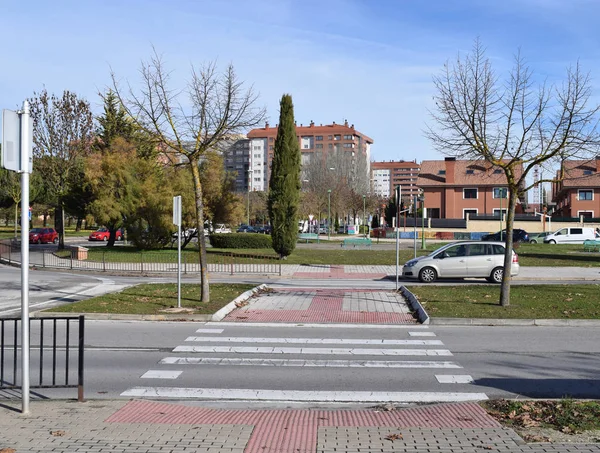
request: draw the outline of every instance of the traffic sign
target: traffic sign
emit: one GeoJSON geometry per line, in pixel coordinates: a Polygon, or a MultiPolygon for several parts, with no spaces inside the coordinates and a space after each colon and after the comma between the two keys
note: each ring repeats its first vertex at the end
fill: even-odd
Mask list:
{"type": "Polygon", "coordinates": [[[22,118],[20,113],[5,109],[2,112],[2,167],[14,171],[31,173],[32,169],[33,155],[32,150],[33,122],[28,118],[28,135],[26,149],[22,151],[22,118]]]}

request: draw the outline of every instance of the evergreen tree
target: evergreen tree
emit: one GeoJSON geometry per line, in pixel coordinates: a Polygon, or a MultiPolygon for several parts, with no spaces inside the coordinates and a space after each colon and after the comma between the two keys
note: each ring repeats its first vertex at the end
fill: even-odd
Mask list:
{"type": "Polygon", "coordinates": [[[292,99],[290,95],[283,95],[280,104],[280,115],[278,131],[274,147],[274,154],[272,162],[268,202],[268,209],[272,227],[272,239],[273,249],[283,258],[289,256],[295,248],[298,234],[298,221],[297,217],[300,199],[301,181],[300,183],[301,154],[296,132],[292,99]]]}

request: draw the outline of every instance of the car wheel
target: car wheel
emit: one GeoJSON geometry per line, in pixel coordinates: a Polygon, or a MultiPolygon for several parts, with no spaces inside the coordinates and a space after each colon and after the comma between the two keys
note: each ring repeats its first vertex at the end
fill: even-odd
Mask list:
{"type": "Polygon", "coordinates": [[[550,244],[554,244],[555,246],[556,242],[555,240],[551,240],[547,242],[550,244]]]}
{"type": "Polygon", "coordinates": [[[436,270],[430,267],[426,267],[422,269],[421,269],[419,273],[419,280],[424,283],[430,283],[436,280],[437,276],[436,270]]]}
{"type": "Polygon", "coordinates": [[[39,239],[35,242],[38,244],[41,244],[41,239],[39,239]]]}
{"type": "Polygon", "coordinates": [[[108,239],[108,237],[106,236],[105,237],[104,235],[103,240],[105,243],[108,239]]]}
{"type": "Polygon", "coordinates": [[[532,244],[536,244],[537,242],[537,240],[535,239],[531,239],[529,242],[532,244]]]}
{"type": "Polygon", "coordinates": [[[497,267],[493,269],[491,274],[489,278],[489,281],[493,283],[497,283],[498,284],[502,282],[502,281],[504,270],[502,267],[497,267]]]}
{"type": "Polygon", "coordinates": [[[58,241],[58,237],[55,237],[53,241],[52,241],[54,245],[58,244],[59,240],[58,241]]]}

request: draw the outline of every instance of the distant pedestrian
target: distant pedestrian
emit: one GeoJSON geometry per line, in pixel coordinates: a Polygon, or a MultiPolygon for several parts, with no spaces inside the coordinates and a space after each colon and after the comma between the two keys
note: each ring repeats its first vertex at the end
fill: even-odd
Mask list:
{"type": "Polygon", "coordinates": [[[596,238],[600,238],[600,227],[597,227],[595,230],[595,234],[596,238]]]}

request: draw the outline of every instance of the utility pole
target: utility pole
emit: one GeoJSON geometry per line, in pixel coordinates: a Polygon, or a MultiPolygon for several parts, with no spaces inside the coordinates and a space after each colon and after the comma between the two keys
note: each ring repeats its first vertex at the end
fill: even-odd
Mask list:
{"type": "Polygon", "coordinates": [[[328,192],[328,223],[327,227],[328,235],[328,241],[330,240],[331,224],[331,189],[329,189],[328,192]]]}

